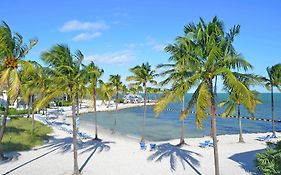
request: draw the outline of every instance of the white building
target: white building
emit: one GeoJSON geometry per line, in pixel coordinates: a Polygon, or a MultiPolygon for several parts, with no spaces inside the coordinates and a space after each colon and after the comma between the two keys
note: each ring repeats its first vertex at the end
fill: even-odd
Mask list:
{"type": "Polygon", "coordinates": [[[0,107],[5,107],[6,105],[7,100],[7,96],[6,91],[2,91],[4,92],[0,93],[0,107]]]}
{"type": "MultiPolygon", "coordinates": [[[[6,91],[2,91],[4,92],[0,93],[0,107],[5,107],[7,102],[7,95],[6,91]]],[[[17,106],[17,101],[19,100],[15,100],[14,104],[10,107],[17,108],[18,104],[17,106]]]]}

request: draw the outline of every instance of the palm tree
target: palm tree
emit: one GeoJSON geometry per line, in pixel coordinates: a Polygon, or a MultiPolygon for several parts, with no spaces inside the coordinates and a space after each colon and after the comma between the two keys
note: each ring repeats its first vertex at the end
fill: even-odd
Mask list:
{"type": "Polygon", "coordinates": [[[224,86],[234,93],[240,94],[244,93],[244,99],[250,107],[250,93],[246,86],[242,83],[238,81],[232,71],[232,69],[242,68],[246,70],[252,66],[240,55],[231,53],[236,52],[231,45],[233,42],[235,34],[233,34],[233,37],[229,37],[233,30],[235,32],[236,27],[230,30],[230,34],[225,34],[223,27],[223,22],[214,17],[210,23],[206,24],[204,20],[200,18],[200,22],[196,25],[191,23],[185,26],[185,36],[180,38],[186,51],[185,56],[189,68],[190,66],[195,73],[187,79],[183,84],[174,87],[173,92],[174,97],[182,94],[183,90],[189,89],[195,85],[196,89],[188,103],[188,105],[182,114],[182,118],[188,115],[191,109],[195,106],[196,108],[196,122],[199,127],[202,127],[202,122],[207,116],[207,110],[210,109],[211,123],[211,132],[213,140],[214,150],[215,174],[219,175],[219,167],[216,122],[215,113],[216,111],[214,87],[214,83],[215,77],[220,77],[223,82],[224,86]]]}
{"type": "MultiPolygon", "coordinates": [[[[122,87],[121,77],[118,73],[117,75],[110,75],[110,79],[109,80],[111,84],[111,85],[115,87],[116,94],[115,105],[116,103],[115,107],[116,105],[115,112],[117,113],[119,100],[119,92],[122,87]]],[[[116,116],[117,114],[115,115],[114,126],[113,133],[115,132],[117,121],[116,116]]]]}
{"type": "Polygon", "coordinates": [[[0,64],[2,68],[1,74],[0,85],[0,92],[3,92],[5,89],[7,93],[6,105],[4,114],[0,130],[0,161],[4,158],[2,150],[2,140],[4,135],[6,124],[9,108],[9,104],[14,102],[17,98],[20,86],[20,78],[18,72],[20,66],[25,65],[31,65],[28,62],[23,60],[23,59],[27,54],[37,43],[37,39],[30,39],[28,46],[23,43],[23,37],[18,33],[13,34],[9,26],[3,21],[0,27],[0,64]]]}
{"type": "Polygon", "coordinates": [[[160,112],[161,112],[165,109],[168,104],[169,103],[175,100],[175,98],[178,98],[181,103],[181,112],[180,116],[181,124],[181,131],[180,142],[178,146],[184,145],[185,144],[184,137],[184,117],[181,117],[185,109],[184,101],[185,97],[185,95],[188,89],[184,86],[185,82],[188,78],[192,76],[193,72],[188,66],[187,61],[185,58],[185,52],[188,50],[183,49],[183,44],[181,39],[177,39],[175,44],[171,45],[171,44],[166,47],[165,49],[166,51],[171,53],[172,54],[169,60],[174,62],[176,63],[166,64],[161,64],[156,67],[159,68],[164,68],[168,69],[158,75],[161,76],[167,76],[168,74],[168,77],[160,83],[163,86],[168,84],[172,84],[172,89],[168,92],[164,93],[164,94],[155,105],[154,110],[158,116],[160,112]],[[173,89],[178,86],[183,86],[182,93],[178,95],[180,96],[174,96],[173,93],[173,89]]]}
{"type": "Polygon", "coordinates": [[[94,63],[95,62],[89,62],[91,63],[84,68],[84,69],[88,78],[88,82],[89,80],[90,84],[89,88],[91,89],[93,97],[94,116],[95,118],[95,139],[98,139],[98,135],[97,118],[96,104],[97,94],[97,88],[98,82],[100,78],[103,74],[104,73],[103,69],[98,68],[94,63]]]}
{"type": "Polygon", "coordinates": [[[108,108],[110,105],[110,101],[112,100],[112,96],[116,93],[115,92],[114,88],[111,83],[106,83],[101,80],[99,80],[99,85],[100,85],[97,92],[98,92],[99,97],[102,101],[102,104],[103,102],[106,106],[106,102],[108,103],[107,106],[108,108]]]}
{"type": "Polygon", "coordinates": [[[56,88],[49,89],[48,95],[37,104],[37,108],[41,107],[52,99],[59,96],[67,92],[71,100],[72,110],[73,135],[73,142],[74,164],[74,174],[77,175],[79,174],[78,164],[77,157],[78,159],[77,150],[77,133],[76,114],[77,116],[76,109],[76,104],[77,92],[79,83],[79,79],[82,73],[80,69],[83,58],[84,58],[82,54],[79,50],[73,55],[67,45],[55,45],[48,51],[42,53],[41,57],[48,65],[52,70],[53,74],[53,78],[56,80],[55,83],[56,88]]]}
{"type": "Polygon", "coordinates": [[[36,98],[37,100],[43,97],[42,93],[44,93],[44,91],[49,82],[45,82],[48,81],[46,72],[46,68],[43,68],[41,65],[34,61],[32,61],[32,66],[30,69],[26,69],[24,65],[22,68],[21,75],[22,86],[21,84],[21,98],[22,96],[24,102],[28,104],[28,112],[29,116],[32,112],[32,134],[34,131],[34,114],[36,111],[34,108],[34,103],[36,103],[36,98]]]}
{"type": "MultiPolygon", "coordinates": [[[[221,114],[223,118],[229,115],[234,115],[232,114],[236,113],[236,107],[237,109],[237,114],[239,130],[239,143],[244,143],[244,140],[242,134],[242,130],[241,111],[241,105],[244,105],[248,112],[253,116],[254,116],[254,112],[256,104],[261,104],[261,100],[258,97],[258,92],[254,91],[250,91],[250,106],[247,105],[249,105],[247,99],[245,102],[243,95],[244,94],[238,94],[231,92],[229,92],[229,97],[218,104],[219,107],[223,107],[226,106],[226,107],[225,111],[221,114]]],[[[237,79],[241,81],[248,89],[250,85],[260,84],[262,80],[260,77],[250,74],[236,74],[238,75],[237,79]]]]}
{"type": "Polygon", "coordinates": [[[273,136],[275,136],[275,124],[274,119],[275,121],[274,110],[274,95],[273,90],[275,86],[281,93],[281,65],[280,63],[271,67],[267,67],[268,78],[265,78],[266,82],[266,87],[271,93],[271,100],[272,118],[272,128],[273,136]]]}
{"type": "Polygon", "coordinates": [[[141,136],[141,141],[144,141],[144,133],[146,122],[146,108],[147,88],[146,90],[148,82],[149,83],[153,84],[157,84],[157,83],[154,79],[156,75],[154,70],[151,69],[151,65],[148,64],[150,63],[144,63],[140,66],[135,66],[135,67],[130,69],[130,71],[135,75],[129,76],[127,77],[127,81],[132,81],[134,82],[130,84],[133,86],[137,86],[142,85],[142,86],[144,90],[144,107],[143,124],[143,128],[141,136]]]}

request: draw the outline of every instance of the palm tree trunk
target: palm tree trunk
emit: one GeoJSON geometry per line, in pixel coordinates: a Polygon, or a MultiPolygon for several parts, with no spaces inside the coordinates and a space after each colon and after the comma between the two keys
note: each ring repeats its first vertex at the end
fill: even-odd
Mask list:
{"type": "Polygon", "coordinates": [[[76,97],[76,110],[78,116],[79,114],[79,94],[77,92],[76,97]]]}
{"type": "MultiPolygon", "coordinates": [[[[180,119],[182,120],[181,123],[181,134],[179,146],[186,144],[185,143],[184,138],[184,118],[180,119]]],[[[184,103],[184,95],[182,98],[182,106],[181,113],[183,113],[185,108],[184,103]]]]}
{"type": "Polygon", "coordinates": [[[98,139],[98,133],[97,120],[97,116],[96,111],[97,113],[96,108],[96,87],[94,87],[93,92],[93,106],[94,104],[93,108],[94,106],[94,111],[95,125],[95,139],[98,139]]]}
{"type": "Polygon", "coordinates": [[[275,121],[274,112],[274,97],[273,90],[273,86],[271,83],[271,100],[272,114],[272,132],[274,137],[275,135],[275,126],[274,119],[275,121]]]}
{"type": "Polygon", "coordinates": [[[238,110],[237,108],[238,117],[239,131],[239,143],[244,143],[244,140],[242,134],[242,123],[240,115],[240,103],[238,103],[238,108],[237,106],[238,110]]]}
{"type": "Polygon", "coordinates": [[[147,96],[146,84],[144,84],[144,93],[145,91],[144,98],[144,108],[143,121],[143,125],[142,132],[141,141],[144,141],[144,136],[146,121],[146,109],[147,111],[146,104],[146,94],[147,96]]]}
{"type": "Polygon", "coordinates": [[[72,97],[70,97],[72,104],[72,115],[73,131],[73,146],[74,162],[74,173],[72,174],[76,175],[79,175],[78,161],[77,146],[77,132],[76,119],[75,102],[74,96],[72,90],[72,86],[70,86],[70,96],[72,97]]]}
{"type": "Polygon", "coordinates": [[[7,96],[6,105],[3,118],[1,125],[0,134],[0,160],[4,160],[5,156],[4,158],[4,151],[3,153],[4,149],[3,151],[2,141],[4,134],[6,126],[7,120],[9,109],[9,104],[10,98],[8,93],[7,91],[7,96]]]}
{"type": "Polygon", "coordinates": [[[32,113],[32,135],[34,133],[35,127],[34,114],[34,110],[32,113]]]}
{"type": "Polygon", "coordinates": [[[214,97],[212,81],[209,82],[210,87],[209,87],[211,95],[211,106],[210,108],[212,128],[211,126],[212,133],[213,143],[214,154],[215,170],[215,175],[219,175],[220,174],[219,169],[219,165],[218,150],[218,146],[217,141],[218,143],[217,137],[216,122],[215,111],[216,113],[215,105],[215,101],[214,97]]]}
{"type": "Polygon", "coordinates": [[[118,88],[117,86],[116,100],[116,105],[115,114],[114,127],[113,133],[115,133],[116,129],[117,122],[117,118],[118,104],[119,100],[118,93],[118,88]]]}
{"type": "Polygon", "coordinates": [[[32,101],[31,103],[32,99],[32,95],[29,95],[28,100],[28,114],[27,118],[30,118],[31,110],[31,105],[32,101]]]}

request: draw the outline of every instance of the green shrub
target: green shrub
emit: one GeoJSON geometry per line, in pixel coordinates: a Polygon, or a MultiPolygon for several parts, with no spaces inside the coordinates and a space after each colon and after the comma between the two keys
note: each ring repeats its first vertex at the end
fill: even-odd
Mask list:
{"type": "Polygon", "coordinates": [[[18,110],[14,108],[10,108],[9,111],[9,115],[20,115],[27,114],[28,113],[28,109],[26,109],[18,110]]]}
{"type": "MultiPolygon", "coordinates": [[[[9,108],[9,114],[7,115],[23,115],[28,113],[28,109],[24,109],[20,110],[13,108],[9,108]]],[[[4,112],[5,108],[3,109],[4,110],[0,109],[0,114],[4,114],[4,112]]]]}
{"type": "Polygon", "coordinates": [[[5,109],[5,107],[1,106],[0,107],[0,111],[4,111],[5,109]]]}
{"type": "Polygon", "coordinates": [[[265,151],[265,152],[257,154],[256,159],[257,168],[265,175],[280,175],[281,173],[281,141],[278,141],[276,146],[270,145],[265,151]]]}
{"type": "Polygon", "coordinates": [[[56,106],[71,106],[71,102],[66,100],[57,100],[59,101],[55,101],[56,106]]]}

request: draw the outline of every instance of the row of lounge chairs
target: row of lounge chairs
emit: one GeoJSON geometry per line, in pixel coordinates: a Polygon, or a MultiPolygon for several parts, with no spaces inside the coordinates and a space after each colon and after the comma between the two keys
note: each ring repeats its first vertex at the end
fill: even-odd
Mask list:
{"type": "MultiPolygon", "coordinates": [[[[147,144],[146,146],[145,142],[140,142],[140,149],[142,150],[146,150],[147,148],[147,144]]],[[[152,151],[156,150],[157,147],[156,144],[152,143],[148,144],[150,145],[150,151],[152,151]]]]}
{"type": "MultiPolygon", "coordinates": [[[[73,132],[72,128],[67,123],[63,122],[49,121],[47,118],[39,116],[37,118],[43,123],[47,125],[55,127],[60,130],[67,132],[68,134],[72,134],[73,132]]],[[[86,133],[84,132],[78,132],[77,135],[80,139],[92,139],[92,137],[86,133]]]]}
{"type": "MultiPolygon", "coordinates": [[[[274,134],[270,135],[263,136],[256,138],[256,140],[261,141],[268,141],[272,139],[276,138],[278,137],[274,134]]],[[[212,147],[213,146],[213,142],[209,140],[205,140],[204,142],[199,143],[199,147],[204,148],[208,147],[212,147]]]]}

